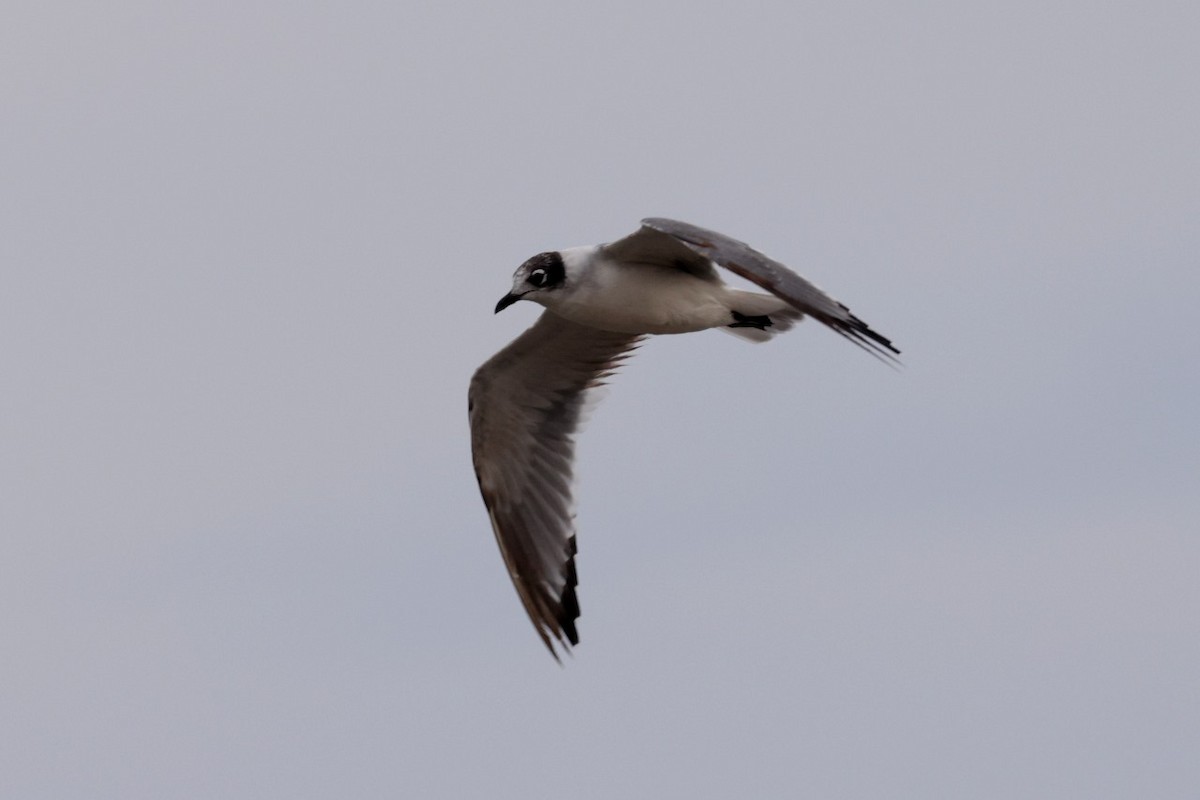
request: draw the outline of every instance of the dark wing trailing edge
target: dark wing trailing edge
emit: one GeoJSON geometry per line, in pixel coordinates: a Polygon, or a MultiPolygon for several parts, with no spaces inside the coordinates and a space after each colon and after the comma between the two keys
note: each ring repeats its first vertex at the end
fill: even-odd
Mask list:
{"type": "Polygon", "coordinates": [[[872,329],[845,306],[793,271],[742,242],[719,233],[686,223],[662,218],[647,218],[642,221],[643,229],[667,235],[695,253],[744,278],[786,301],[804,313],[811,316],[877,357],[893,362],[900,352],[889,340],[872,329]]]}
{"type": "Polygon", "coordinates": [[[515,588],[540,637],[557,660],[555,641],[566,650],[579,642],[575,621],[580,614],[577,593],[572,492],[574,441],[586,403],[587,391],[602,384],[631,352],[641,337],[598,330],[576,324],[545,310],[537,322],[481,366],[472,378],[469,391],[469,414],[475,472],[501,553],[515,588]]]}

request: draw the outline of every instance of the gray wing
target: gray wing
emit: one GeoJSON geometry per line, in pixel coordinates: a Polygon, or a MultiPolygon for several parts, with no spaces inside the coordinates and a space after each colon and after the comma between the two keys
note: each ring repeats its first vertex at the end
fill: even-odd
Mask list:
{"type": "Polygon", "coordinates": [[[900,352],[889,340],[872,329],[845,306],[793,271],[742,242],[719,233],[686,223],[662,218],[649,218],[642,221],[642,228],[636,233],[608,246],[613,253],[634,262],[670,264],[702,276],[696,261],[703,261],[711,271],[713,263],[733,272],[786,301],[800,311],[815,318],[849,340],[878,356],[891,359],[900,352]],[[687,256],[679,256],[677,251],[686,251],[687,256]]]}
{"type": "Polygon", "coordinates": [[[631,352],[641,337],[598,330],[576,324],[545,310],[536,323],[476,370],[469,388],[469,414],[475,472],[502,556],[521,600],[543,642],[558,659],[551,637],[565,649],[579,643],[575,622],[579,615],[574,558],[576,551],[571,488],[575,437],[589,390],[601,384],[631,352]]]}
{"type": "Polygon", "coordinates": [[[687,245],[679,238],[656,229],[647,223],[660,220],[643,220],[641,228],[632,234],[603,246],[603,253],[611,259],[625,263],[673,267],[690,273],[705,280],[720,281],[719,276],[711,258],[687,245]]]}

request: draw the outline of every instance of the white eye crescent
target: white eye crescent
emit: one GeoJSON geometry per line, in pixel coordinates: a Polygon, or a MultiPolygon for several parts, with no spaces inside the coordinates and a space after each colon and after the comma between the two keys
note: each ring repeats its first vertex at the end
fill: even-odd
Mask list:
{"type": "Polygon", "coordinates": [[[541,287],[545,281],[546,273],[544,269],[539,268],[532,271],[529,276],[528,282],[535,286],[541,287]]]}

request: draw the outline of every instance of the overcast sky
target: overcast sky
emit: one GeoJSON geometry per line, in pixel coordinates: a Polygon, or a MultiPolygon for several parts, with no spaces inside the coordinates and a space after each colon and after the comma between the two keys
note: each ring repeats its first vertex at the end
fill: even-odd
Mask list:
{"type": "Polygon", "coordinates": [[[0,796],[16,798],[1055,798],[1195,798],[1200,790],[1200,158],[1200,8],[1194,2],[1094,3],[6,3],[0,14],[0,339],[3,385],[0,395],[0,796]],[[542,250],[614,240],[651,214],[687,220],[746,240],[824,287],[903,349],[904,369],[892,371],[814,323],[758,347],[716,332],[653,339],[623,371],[579,442],[580,645],[560,669],[541,646],[506,576],[470,467],[465,391],[473,369],[537,318],[532,303],[491,314],[518,263],[542,250]]]}

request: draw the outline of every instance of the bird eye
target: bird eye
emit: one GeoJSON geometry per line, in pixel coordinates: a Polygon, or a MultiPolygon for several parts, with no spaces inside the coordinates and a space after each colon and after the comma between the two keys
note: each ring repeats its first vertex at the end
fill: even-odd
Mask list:
{"type": "Polygon", "coordinates": [[[539,268],[532,271],[529,275],[528,282],[536,287],[540,287],[544,284],[546,277],[546,270],[539,268]]]}

